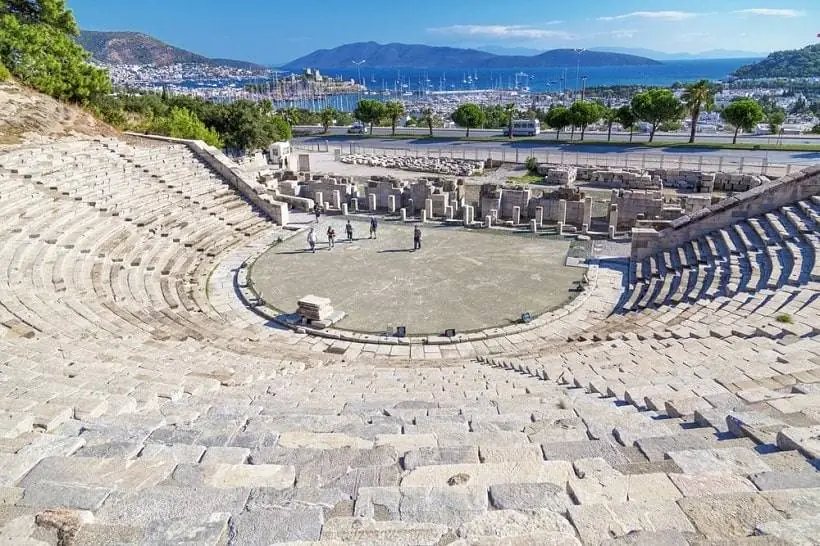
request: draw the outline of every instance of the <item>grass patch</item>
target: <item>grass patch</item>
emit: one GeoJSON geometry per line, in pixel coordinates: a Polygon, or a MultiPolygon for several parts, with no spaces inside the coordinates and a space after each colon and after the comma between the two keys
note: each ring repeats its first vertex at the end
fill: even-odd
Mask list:
{"type": "Polygon", "coordinates": [[[9,70],[1,63],[0,64],[0,81],[5,81],[10,79],[11,78],[11,74],[9,70]]]}
{"type": "Polygon", "coordinates": [[[508,177],[507,181],[514,184],[540,184],[544,182],[544,177],[539,175],[527,174],[527,175],[512,177],[508,177]]]}
{"type": "Polygon", "coordinates": [[[782,313],[776,317],[776,321],[779,323],[788,324],[792,324],[793,322],[792,316],[786,313],[782,313]]]}

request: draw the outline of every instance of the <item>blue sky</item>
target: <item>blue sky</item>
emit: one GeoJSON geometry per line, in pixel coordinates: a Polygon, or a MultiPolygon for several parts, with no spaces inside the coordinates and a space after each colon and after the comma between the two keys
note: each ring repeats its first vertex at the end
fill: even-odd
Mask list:
{"type": "Polygon", "coordinates": [[[94,30],[130,30],[148,33],[174,45],[209,56],[272,63],[288,61],[312,51],[358,41],[399,42],[466,47],[493,46],[541,49],[610,46],[648,48],[668,52],[697,52],[714,49],[729,49],[759,52],[796,48],[815,43],[820,27],[820,0],[772,0],[757,2],[746,0],[707,0],[671,1],[649,0],[434,0],[195,0],[67,0],[82,28],[94,30]]]}

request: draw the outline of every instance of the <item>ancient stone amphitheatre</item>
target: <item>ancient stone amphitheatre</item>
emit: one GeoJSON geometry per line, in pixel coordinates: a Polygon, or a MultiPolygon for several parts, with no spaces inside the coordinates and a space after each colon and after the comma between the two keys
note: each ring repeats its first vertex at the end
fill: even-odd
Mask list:
{"type": "MultiPolygon", "coordinates": [[[[584,290],[568,303],[524,321],[449,337],[354,335],[272,320],[248,284],[248,266],[277,241],[306,240],[301,215],[213,150],[195,143],[154,141],[122,135],[29,140],[0,150],[0,427],[0,536],[9,544],[306,544],[331,545],[810,544],[820,536],[820,233],[820,168],[795,172],[668,222],[660,233],[644,225],[631,232],[632,259],[604,259],[608,246],[593,239],[584,290]]],[[[401,221],[384,210],[382,224],[401,221]]],[[[523,232],[488,238],[535,237],[523,232]]],[[[461,294],[455,286],[449,295],[456,306],[461,294]]],[[[395,306],[411,305],[396,291],[395,306]]],[[[366,223],[357,223],[358,236],[366,236],[366,223]]]]}

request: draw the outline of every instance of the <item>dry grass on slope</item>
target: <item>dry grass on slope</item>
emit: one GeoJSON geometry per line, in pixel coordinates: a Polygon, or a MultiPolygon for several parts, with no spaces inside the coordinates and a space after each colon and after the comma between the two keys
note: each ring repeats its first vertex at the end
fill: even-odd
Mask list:
{"type": "Polygon", "coordinates": [[[118,131],[97,119],[82,108],[60,102],[48,96],[23,86],[13,81],[0,81],[0,146],[40,142],[70,136],[118,136],[118,131]]]}

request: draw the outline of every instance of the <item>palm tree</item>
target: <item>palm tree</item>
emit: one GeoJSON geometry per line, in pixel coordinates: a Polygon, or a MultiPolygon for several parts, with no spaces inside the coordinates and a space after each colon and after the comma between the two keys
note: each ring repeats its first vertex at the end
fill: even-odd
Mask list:
{"type": "Polygon", "coordinates": [[[279,112],[280,116],[292,127],[297,124],[299,117],[299,112],[297,108],[292,106],[284,109],[279,112]]]}
{"type": "Polygon", "coordinates": [[[504,110],[508,123],[508,135],[510,140],[513,140],[513,119],[516,112],[516,107],[514,103],[509,103],[505,105],[504,110]]]}
{"type": "Polygon", "coordinates": [[[331,107],[325,107],[320,113],[320,117],[324,132],[327,133],[329,129],[329,127],[333,122],[336,115],[336,111],[331,107]]]}
{"type": "Polygon", "coordinates": [[[706,79],[690,85],[689,85],[682,94],[681,99],[691,116],[691,130],[689,143],[694,143],[698,120],[702,110],[711,111],[714,107],[714,101],[716,90],[706,79]]]}
{"type": "Polygon", "coordinates": [[[423,109],[422,114],[421,121],[425,122],[429,130],[429,134],[432,138],[434,125],[436,121],[436,117],[432,109],[428,107],[423,109]]]}
{"type": "Polygon", "coordinates": [[[403,116],[405,112],[404,105],[398,101],[388,101],[385,105],[385,111],[386,115],[390,118],[391,122],[392,135],[396,136],[395,135],[396,131],[396,125],[399,117],[403,116]]]}

